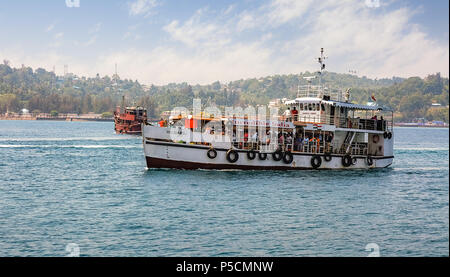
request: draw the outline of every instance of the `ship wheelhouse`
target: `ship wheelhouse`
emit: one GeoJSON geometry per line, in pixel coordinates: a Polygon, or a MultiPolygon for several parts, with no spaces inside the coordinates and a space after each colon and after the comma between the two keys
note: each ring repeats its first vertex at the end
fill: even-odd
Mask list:
{"type": "Polygon", "coordinates": [[[372,103],[365,105],[356,104],[347,102],[349,97],[348,92],[344,93],[337,91],[328,91],[320,86],[313,86],[309,85],[299,90],[299,97],[293,100],[284,103],[289,108],[291,115],[283,119],[293,122],[296,127],[298,142],[295,150],[308,153],[320,153],[343,154],[362,155],[381,156],[388,154],[392,155],[392,150],[382,148],[383,140],[392,136],[393,128],[393,112],[390,110],[372,103]],[[303,142],[300,142],[300,137],[303,142]]]}

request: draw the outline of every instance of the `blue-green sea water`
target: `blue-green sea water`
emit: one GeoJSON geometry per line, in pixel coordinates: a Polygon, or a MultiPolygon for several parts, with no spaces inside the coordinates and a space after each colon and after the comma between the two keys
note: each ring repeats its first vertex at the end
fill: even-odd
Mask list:
{"type": "Polygon", "coordinates": [[[339,256],[367,256],[366,244],[377,243],[381,256],[449,256],[449,129],[395,128],[395,162],[391,168],[371,171],[299,171],[295,172],[146,170],[141,140],[137,137],[114,135],[112,123],[0,121],[0,256],[67,256],[66,245],[76,243],[82,256],[339,256]]]}

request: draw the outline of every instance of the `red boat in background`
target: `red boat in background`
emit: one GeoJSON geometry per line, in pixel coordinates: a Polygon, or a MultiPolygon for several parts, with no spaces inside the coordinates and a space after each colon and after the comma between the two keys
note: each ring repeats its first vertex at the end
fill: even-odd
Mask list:
{"type": "Polygon", "coordinates": [[[147,112],[145,108],[139,107],[124,107],[124,104],[122,104],[122,107],[118,107],[114,113],[115,125],[115,130],[117,134],[128,134],[139,135],[142,133],[141,124],[147,122],[147,112]]]}

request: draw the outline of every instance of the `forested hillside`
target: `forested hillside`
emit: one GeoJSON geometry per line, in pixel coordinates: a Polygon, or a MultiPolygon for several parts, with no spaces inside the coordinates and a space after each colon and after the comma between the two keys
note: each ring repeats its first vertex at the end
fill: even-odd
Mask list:
{"type": "MultiPolygon", "coordinates": [[[[191,107],[193,98],[201,98],[204,105],[214,104],[220,107],[228,106],[266,104],[271,100],[277,98],[296,98],[298,85],[306,84],[304,77],[314,75],[309,72],[296,75],[278,75],[257,79],[238,80],[225,84],[217,82],[207,85],[170,84],[163,86],[144,86],[137,81],[122,79],[118,76],[108,76],[91,78],[79,77],[74,75],[58,76],[41,68],[34,70],[28,67],[12,68],[6,60],[0,66],[0,113],[11,112],[17,112],[24,108],[34,112],[86,113],[91,112],[97,113],[110,112],[120,103],[122,95],[126,96],[128,104],[135,104],[142,105],[149,109],[150,116],[156,118],[162,112],[177,106],[191,107]]],[[[352,88],[351,100],[356,103],[365,103],[370,100],[370,96],[374,95],[379,103],[394,109],[398,120],[409,121],[415,118],[425,117],[429,120],[442,120],[448,122],[448,78],[442,78],[439,73],[430,75],[426,78],[412,77],[407,79],[397,78],[375,80],[348,74],[342,74],[327,72],[323,75],[323,82],[342,89],[352,88]],[[439,103],[441,107],[431,106],[432,103],[439,103]]]]}

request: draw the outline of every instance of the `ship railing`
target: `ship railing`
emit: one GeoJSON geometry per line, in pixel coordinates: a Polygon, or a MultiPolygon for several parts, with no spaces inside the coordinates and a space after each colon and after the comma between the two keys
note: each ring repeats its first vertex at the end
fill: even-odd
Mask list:
{"type": "Polygon", "coordinates": [[[308,85],[304,86],[299,86],[297,97],[300,98],[306,98],[304,97],[313,98],[322,98],[325,96],[329,96],[331,101],[332,100],[339,101],[343,101],[344,99],[344,94],[341,90],[335,89],[331,89],[327,87],[316,85],[308,85]]]}
{"type": "Polygon", "coordinates": [[[248,150],[252,150],[263,153],[272,153],[278,150],[280,150],[284,152],[289,151],[293,151],[294,149],[294,144],[293,142],[287,143],[277,143],[263,142],[257,141],[259,142],[233,142],[232,144],[234,149],[248,150]]]}
{"type": "Polygon", "coordinates": [[[318,142],[309,142],[307,143],[302,143],[298,145],[294,145],[294,151],[297,152],[316,154],[322,154],[329,153],[346,155],[344,154],[359,155],[368,155],[368,144],[364,143],[354,142],[349,148],[347,144],[339,145],[336,143],[322,142],[316,143],[318,142]],[[347,148],[349,149],[348,153],[346,150],[347,148]]]}
{"type": "Polygon", "coordinates": [[[335,144],[336,147],[334,147],[335,151],[333,152],[336,154],[341,154],[360,155],[367,156],[368,154],[368,143],[360,142],[352,142],[351,144],[345,143],[342,144],[341,147],[337,147],[337,145],[335,144]]]}
{"type": "Polygon", "coordinates": [[[321,124],[334,125],[338,128],[355,129],[361,130],[382,131],[392,130],[392,122],[385,120],[368,119],[356,118],[334,117],[322,115],[298,115],[287,119],[287,121],[292,120],[299,124],[321,124]]]}
{"type": "Polygon", "coordinates": [[[364,143],[356,142],[352,143],[349,148],[347,144],[343,144],[339,145],[335,142],[331,143],[327,142],[313,143],[309,142],[309,143],[299,145],[302,147],[293,146],[296,151],[301,150],[298,152],[317,154],[323,154],[328,153],[346,155],[344,154],[359,155],[368,155],[368,143],[364,143]],[[345,150],[349,149],[348,152],[345,150]]]}
{"type": "Polygon", "coordinates": [[[321,154],[325,153],[327,149],[326,147],[327,145],[323,142],[315,143],[317,142],[309,142],[305,144],[302,144],[302,147],[300,152],[307,153],[312,153],[321,154]]]}

